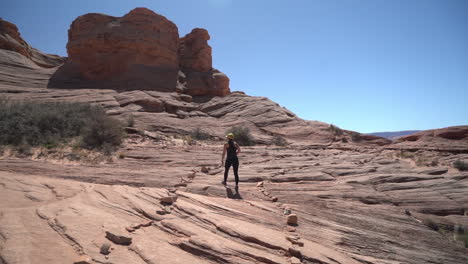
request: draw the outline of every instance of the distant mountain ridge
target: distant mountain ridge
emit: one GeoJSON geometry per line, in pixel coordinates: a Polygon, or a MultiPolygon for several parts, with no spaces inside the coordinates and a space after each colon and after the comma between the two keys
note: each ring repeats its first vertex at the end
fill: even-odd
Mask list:
{"type": "Polygon", "coordinates": [[[406,130],[404,131],[383,132],[380,132],[368,133],[368,135],[372,135],[386,138],[392,140],[393,140],[400,137],[416,133],[422,131],[420,130],[406,130]]]}

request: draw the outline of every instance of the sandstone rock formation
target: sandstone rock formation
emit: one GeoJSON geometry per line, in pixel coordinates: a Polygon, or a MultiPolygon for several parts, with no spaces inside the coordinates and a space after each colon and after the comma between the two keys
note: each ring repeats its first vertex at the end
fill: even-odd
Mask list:
{"type": "Polygon", "coordinates": [[[15,52],[33,61],[37,65],[41,67],[49,68],[56,67],[63,63],[65,59],[57,55],[45,54],[31,47],[27,42],[23,40],[17,27],[12,23],[7,21],[0,18],[0,50],[7,50],[15,52]]]}
{"type": "Polygon", "coordinates": [[[423,149],[426,150],[447,151],[463,153],[468,153],[468,126],[455,126],[440,129],[428,130],[398,138],[393,144],[386,146],[390,149],[415,150],[423,149]]]}
{"type": "Polygon", "coordinates": [[[120,150],[125,152],[125,158],[98,165],[71,164],[5,157],[0,160],[0,234],[0,256],[7,264],[26,263],[71,263],[79,255],[89,255],[95,262],[130,263],[213,263],[213,259],[222,263],[287,263],[298,260],[302,263],[447,263],[462,264],[468,261],[467,251],[459,241],[453,240],[453,231],[456,226],[468,226],[468,219],[464,212],[468,200],[468,174],[454,170],[438,175],[414,167],[410,160],[394,157],[391,150],[345,150],[308,146],[268,147],[263,146],[245,147],[239,157],[241,162],[239,194],[235,193],[233,177],[228,177],[228,187],[221,186],[222,170],[219,166],[220,145],[176,146],[147,141],[130,143],[120,150]],[[171,213],[157,214],[167,209],[160,202],[182,179],[187,185],[175,188],[179,199],[171,207],[171,213]],[[120,245],[105,239],[108,230],[126,232],[125,236],[132,239],[131,246],[120,245]],[[299,217],[298,227],[288,227],[284,213],[285,208],[299,217]],[[108,250],[108,259],[99,251],[103,243],[110,243],[115,250],[108,250]],[[261,193],[261,189],[279,198],[282,203],[273,203],[268,196],[261,193]],[[444,230],[438,233],[426,225],[427,220],[444,230]],[[213,168],[208,175],[199,171],[202,166],[213,168]],[[259,181],[265,182],[262,188],[256,187],[259,181]],[[138,227],[128,232],[128,226],[138,227]]]}
{"type": "Polygon", "coordinates": [[[208,44],[209,34],[205,29],[194,29],[191,33],[179,40],[179,33],[176,25],[164,17],[144,8],[137,8],[122,17],[114,17],[106,15],[92,13],[78,17],[72,24],[69,30],[69,40],[67,46],[68,60],[53,76],[48,85],[53,88],[86,88],[113,89],[121,91],[134,90],[177,91],[193,95],[211,95],[224,96],[229,93],[229,78],[212,68],[211,48],[208,44]]]}
{"type": "Polygon", "coordinates": [[[180,39],[179,55],[180,57],[180,65],[182,69],[191,71],[206,72],[212,70],[212,63],[211,48],[208,44],[208,40],[211,38],[207,30],[199,28],[195,28],[188,34],[184,37],[180,39]]]}
{"type": "MultiPolygon", "coordinates": [[[[50,89],[44,88],[54,69],[42,68],[16,51],[0,49],[0,96],[16,100],[69,101],[101,105],[108,114],[125,121],[132,116],[135,123],[117,157],[110,156],[106,161],[89,163],[69,160],[52,150],[39,149],[29,158],[19,158],[0,147],[0,264],[45,263],[233,263],[320,263],[325,264],[468,263],[468,252],[460,237],[468,225],[468,173],[453,168],[454,160],[468,160],[467,126],[422,132],[390,144],[387,140],[337,128],[323,122],[302,120],[293,113],[264,97],[252,97],[239,92],[233,92],[224,97],[199,97],[174,92],[146,91],[117,92],[111,89],[50,89]],[[223,137],[226,129],[235,125],[249,127],[259,146],[243,147],[240,156],[240,188],[235,190],[231,174],[226,188],[220,184],[224,169],[218,165],[223,143],[217,141],[203,141],[191,145],[170,135],[188,135],[193,129],[201,128],[214,139],[223,137]],[[287,138],[287,146],[276,146],[271,143],[275,136],[287,138]]],[[[200,70],[204,64],[187,60],[184,65],[200,70]]],[[[178,76],[186,74],[179,69],[178,76]]]]}

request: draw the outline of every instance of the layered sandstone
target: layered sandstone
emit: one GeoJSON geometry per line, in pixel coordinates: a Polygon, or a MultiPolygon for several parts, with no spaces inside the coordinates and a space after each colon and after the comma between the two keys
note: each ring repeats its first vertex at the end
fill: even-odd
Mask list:
{"type": "Polygon", "coordinates": [[[433,150],[457,152],[464,153],[468,153],[468,126],[455,126],[445,128],[422,131],[414,134],[398,138],[393,144],[387,146],[387,148],[395,149],[414,150],[418,150],[422,149],[427,150],[433,150]]]}
{"type": "Polygon", "coordinates": [[[13,51],[14,52],[20,54],[30,60],[35,64],[41,67],[49,68],[56,67],[63,63],[65,59],[57,55],[45,54],[33,48],[22,38],[20,33],[16,25],[8,21],[4,20],[0,18],[0,49],[3,50],[13,51]]]}
{"type": "Polygon", "coordinates": [[[69,40],[67,46],[69,59],[54,75],[50,80],[49,87],[56,88],[89,88],[112,89],[121,91],[132,90],[176,91],[196,95],[216,95],[223,96],[229,93],[229,79],[212,68],[211,48],[208,44],[209,34],[205,29],[194,29],[191,33],[179,40],[178,28],[175,24],[164,17],[146,8],[137,8],[122,17],[115,17],[102,14],[91,13],[78,17],[72,24],[69,30],[69,40]]]}

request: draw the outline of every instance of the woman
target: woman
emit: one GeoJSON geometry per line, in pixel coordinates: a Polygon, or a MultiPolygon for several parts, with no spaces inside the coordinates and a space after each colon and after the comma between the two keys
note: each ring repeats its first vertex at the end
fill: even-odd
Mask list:
{"type": "Polygon", "coordinates": [[[235,176],[236,188],[238,187],[239,178],[238,175],[239,161],[237,156],[240,152],[240,148],[238,144],[233,140],[234,138],[234,133],[230,133],[225,137],[229,140],[228,141],[224,146],[221,163],[223,164],[224,163],[224,159],[227,152],[227,156],[225,164],[224,180],[221,184],[226,185],[229,170],[232,164],[233,167],[234,173],[235,176]]]}

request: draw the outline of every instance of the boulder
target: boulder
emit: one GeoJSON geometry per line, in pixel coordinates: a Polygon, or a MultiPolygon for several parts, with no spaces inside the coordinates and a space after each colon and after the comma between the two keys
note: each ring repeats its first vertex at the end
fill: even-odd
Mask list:
{"type": "Polygon", "coordinates": [[[178,197],[178,196],[173,195],[175,196],[168,196],[162,197],[160,198],[160,202],[166,204],[171,204],[177,201],[178,197]]]}
{"type": "Polygon", "coordinates": [[[88,256],[84,255],[79,257],[72,263],[77,264],[92,264],[92,259],[88,256]]]}
{"type": "Polygon", "coordinates": [[[104,255],[106,255],[110,254],[110,249],[111,245],[108,243],[103,243],[100,248],[100,253],[104,255]]]}
{"type": "Polygon", "coordinates": [[[114,243],[119,245],[123,245],[127,246],[131,244],[132,242],[132,238],[120,233],[106,231],[106,238],[113,242],[114,243]]]}
{"type": "Polygon", "coordinates": [[[287,224],[290,225],[297,225],[298,223],[298,218],[296,214],[289,214],[287,217],[287,224]]]}
{"type": "Polygon", "coordinates": [[[184,93],[194,96],[210,95],[215,96],[225,96],[230,93],[229,84],[229,78],[224,74],[215,69],[206,72],[188,71],[185,72],[185,79],[183,79],[185,86],[183,90],[184,93]]]}
{"type": "Polygon", "coordinates": [[[203,166],[202,165],[201,172],[206,173],[206,174],[210,172],[210,168],[203,166]]]}

